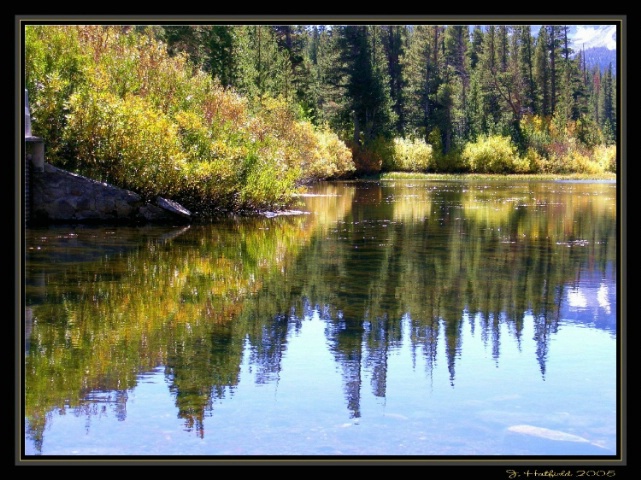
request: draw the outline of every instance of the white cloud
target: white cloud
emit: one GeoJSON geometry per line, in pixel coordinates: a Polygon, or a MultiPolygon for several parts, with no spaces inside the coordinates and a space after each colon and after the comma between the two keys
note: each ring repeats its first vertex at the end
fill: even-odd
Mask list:
{"type": "Polygon", "coordinates": [[[616,25],[577,25],[574,33],[571,37],[573,48],[576,51],[584,48],[601,47],[605,47],[611,50],[616,50],[616,25]]]}

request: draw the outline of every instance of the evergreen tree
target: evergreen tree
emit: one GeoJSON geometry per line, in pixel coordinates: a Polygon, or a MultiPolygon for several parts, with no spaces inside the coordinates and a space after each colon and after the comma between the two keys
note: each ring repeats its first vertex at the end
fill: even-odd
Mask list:
{"type": "Polygon", "coordinates": [[[539,31],[536,42],[535,51],[535,60],[534,75],[538,91],[536,109],[536,113],[544,116],[551,115],[552,111],[552,105],[550,97],[550,68],[548,60],[548,39],[546,26],[542,26],[539,31]]]}
{"type": "Polygon", "coordinates": [[[287,91],[283,93],[285,98],[292,99],[302,106],[306,110],[311,109],[310,88],[311,64],[309,60],[306,56],[306,47],[308,36],[304,26],[298,25],[277,25],[272,27],[274,31],[276,41],[280,51],[286,59],[284,62],[289,63],[291,71],[282,73],[287,75],[288,79],[287,86],[293,88],[293,91],[287,91]]]}
{"type": "Polygon", "coordinates": [[[291,101],[294,97],[295,92],[291,61],[288,53],[280,49],[277,40],[274,29],[268,25],[243,25],[235,27],[236,48],[235,52],[237,72],[235,85],[241,93],[247,95],[250,100],[260,100],[266,95],[274,97],[281,96],[291,101]]]}
{"type": "Polygon", "coordinates": [[[408,48],[402,58],[405,106],[405,114],[410,132],[421,137],[427,141],[429,135],[432,130],[438,127],[438,101],[437,94],[439,86],[442,82],[439,61],[443,55],[439,55],[439,51],[442,51],[442,37],[440,33],[443,28],[435,25],[415,25],[409,40],[408,48]]]}
{"type": "Polygon", "coordinates": [[[524,112],[534,113],[536,106],[536,85],[534,77],[534,42],[531,33],[531,27],[528,25],[514,27],[514,34],[517,40],[516,43],[518,49],[518,61],[519,75],[521,80],[520,85],[522,99],[521,104],[524,112]]]}
{"type": "Polygon", "coordinates": [[[610,64],[603,74],[602,93],[599,104],[601,123],[605,138],[607,143],[614,143],[616,139],[616,130],[617,126],[616,117],[616,111],[614,77],[612,71],[612,64],[610,64]]]}
{"type": "Polygon", "coordinates": [[[563,63],[561,60],[563,53],[562,43],[563,33],[563,27],[559,25],[551,25],[547,27],[548,35],[548,53],[549,57],[550,87],[550,109],[552,114],[555,112],[560,92],[559,84],[562,77],[563,63]]]}
{"type": "MultiPolygon", "coordinates": [[[[450,116],[450,121],[455,137],[455,143],[462,143],[470,132],[466,113],[470,87],[470,77],[469,58],[470,40],[468,27],[464,25],[452,25],[445,28],[445,41],[446,75],[447,81],[451,88],[453,97],[452,102],[453,109],[450,116]]],[[[446,146],[446,151],[450,149],[446,146]]]]}
{"type": "Polygon", "coordinates": [[[387,60],[388,70],[390,85],[390,94],[393,104],[393,110],[397,120],[395,126],[395,133],[399,136],[403,136],[404,130],[404,123],[403,106],[404,102],[403,95],[403,81],[401,59],[406,47],[407,39],[407,26],[399,25],[380,26],[382,33],[382,38],[387,60]]]}
{"type": "Polygon", "coordinates": [[[338,43],[338,36],[335,28],[329,28],[321,25],[312,27],[307,31],[310,37],[307,48],[307,54],[310,72],[309,87],[309,95],[311,110],[315,123],[320,124],[325,123],[332,126],[335,131],[340,132],[345,131],[349,119],[344,118],[343,112],[347,110],[345,106],[346,100],[346,83],[340,59],[340,49],[338,43]]]}
{"type": "Polygon", "coordinates": [[[380,31],[376,26],[357,25],[339,26],[339,44],[341,48],[341,68],[346,79],[347,107],[352,118],[355,144],[360,145],[366,145],[379,136],[391,136],[392,130],[395,120],[389,86],[390,83],[380,31]]]}
{"type": "Polygon", "coordinates": [[[479,58],[479,56],[482,50],[483,37],[483,33],[482,29],[480,25],[475,25],[472,32],[472,38],[469,53],[470,65],[470,69],[475,71],[479,58]]]}
{"type": "Polygon", "coordinates": [[[195,65],[219,79],[222,85],[232,87],[235,83],[234,34],[235,27],[223,25],[195,25],[193,26],[168,26],[164,27],[161,38],[167,42],[170,53],[181,51],[187,53],[195,65]]]}
{"type": "Polygon", "coordinates": [[[482,51],[479,57],[477,68],[479,71],[479,76],[481,91],[481,110],[483,115],[487,117],[486,129],[490,130],[483,133],[499,133],[502,122],[502,112],[499,85],[499,76],[501,67],[498,30],[496,26],[490,24],[483,36],[482,51]]]}

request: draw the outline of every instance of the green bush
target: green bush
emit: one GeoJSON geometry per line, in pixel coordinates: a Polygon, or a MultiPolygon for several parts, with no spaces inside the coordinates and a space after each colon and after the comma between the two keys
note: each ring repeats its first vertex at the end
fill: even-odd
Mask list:
{"type": "Polygon", "coordinates": [[[519,159],[517,148],[512,143],[510,138],[505,136],[491,135],[493,136],[482,136],[475,142],[466,144],[462,153],[462,159],[465,165],[469,167],[470,171],[477,173],[510,173],[527,171],[528,167],[528,161],[519,159]]]}
{"type": "Polygon", "coordinates": [[[275,162],[257,158],[253,153],[246,158],[245,169],[245,180],[239,193],[240,210],[260,210],[282,208],[291,202],[293,195],[296,191],[296,182],[300,174],[297,168],[292,169],[280,168],[275,162]]]}
{"type": "Polygon", "coordinates": [[[88,54],[81,46],[78,29],[71,26],[26,25],[25,30],[25,85],[28,91],[33,135],[46,139],[47,159],[51,164],[68,165],[73,169],[76,163],[71,159],[69,150],[62,137],[67,121],[66,116],[69,112],[67,102],[72,93],[87,82],[87,68],[91,60],[88,54]]]}
{"type": "Polygon", "coordinates": [[[339,139],[338,135],[327,128],[322,127],[315,131],[317,143],[314,156],[312,161],[308,168],[302,170],[303,180],[309,181],[320,179],[338,178],[347,176],[354,172],[356,168],[352,159],[352,153],[343,142],[339,139]]]}
{"type": "Polygon", "coordinates": [[[82,161],[80,172],[93,178],[133,190],[148,198],[158,195],[173,196],[180,188],[181,170],[184,166],[185,160],[176,126],[169,118],[153,108],[142,98],[131,96],[122,99],[110,93],[88,89],[73,95],[69,102],[70,112],[64,135],[65,140],[74,146],[75,153],[82,161]]]}
{"type": "Polygon", "coordinates": [[[74,26],[28,26],[26,33],[26,79],[29,90],[34,134],[43,137],[47,146],[47,161],[95,179],[133,190],[147,197],[160,195],[180,201],[188,208],[203,213],[247,209],[278,208],[291,201],[299,183],[310,180],[339,177],[355,171],[351,152],[335,133],[299,118],[289,102],[264,95],[250,110],[248,100],[190,64],[183,54],[169,55],[165,44],[157,39],[151,30],[119,25],[78,25],[74,26]]]}
{"type": "Polygon", "coordinates": [[[391,171],[425,172],[434,166],[432,146],[421,139],[415,139],[395,138],[393,142],[393,147],[390,155],[384,159],[383,166],[383,170],[391,171]]]}

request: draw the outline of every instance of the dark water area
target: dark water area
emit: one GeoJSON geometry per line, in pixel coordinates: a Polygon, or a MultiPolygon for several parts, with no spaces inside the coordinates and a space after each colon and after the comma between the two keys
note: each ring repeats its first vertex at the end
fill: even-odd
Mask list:
{"type": "Polygon", "coordinates": [[[423,458],[529,456],[613,457],[618,453],[619,329],[616,184],[600,182],[397,181],[339,182],[313,185],[295,207],[304,213],[268,218],[234,218],[210,224],[174,227],[103,227],[61,226],[26,230],[24,342],[24,452],[26,456],[167,456],[184,457],[320,456],[339,457],[396,456],[423,458]]]}

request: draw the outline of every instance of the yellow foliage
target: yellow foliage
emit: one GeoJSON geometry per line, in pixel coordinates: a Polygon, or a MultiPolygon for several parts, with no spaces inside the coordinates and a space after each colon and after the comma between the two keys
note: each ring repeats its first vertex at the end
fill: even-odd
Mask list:
{"type": "Polygon", "coordinates": [[[485,173],[508,173],[517,171],[521,171],[528,166],[526,162],[522,162],[519,158],[516,147],[512,144],[509,137],[496,135],[490,136],[483,136],[476,142],[466,144],[462,154],[462,158],[466,166],[468,166],[472,172],[485,173]]]}
{"type": "Polygon", "coordinates": [[[385,165],[387,170],[396,171],[407,171],[416,172],[425,171],[433,166],[433,146],[420,139],[415,139],[395,138],[393,144],[392,158],[388,160],[385,165]]]}

